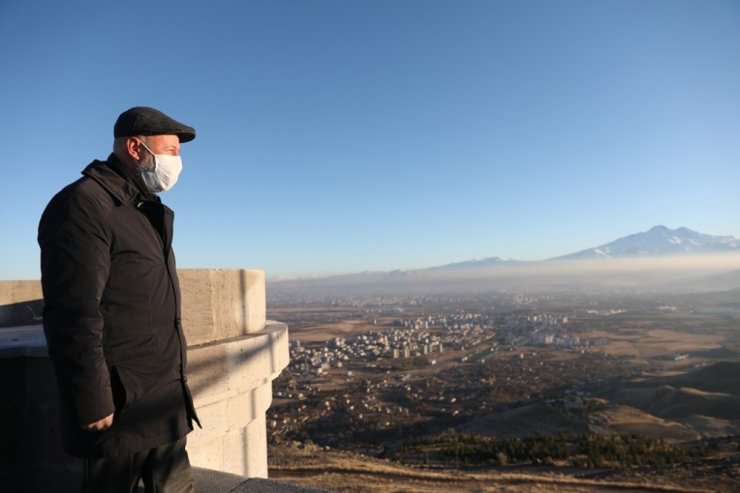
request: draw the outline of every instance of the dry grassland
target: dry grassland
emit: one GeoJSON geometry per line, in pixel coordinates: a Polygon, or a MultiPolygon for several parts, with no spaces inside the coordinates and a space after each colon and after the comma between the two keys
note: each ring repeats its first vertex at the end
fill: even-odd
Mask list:
{"type": "Polygon", "coordinates": [[[660,474],[639,473],[627,479],[618,477],[599,479],[580,478],[552,469],[533,472],[510,469],[475,471],[444,471],[407,467],[372,458],[334,450],[325,450],[318,447],[299,448],[292,446],[284,446],[271,450],[271,457],[280,457],[271,461],[269,474],[272,479],[340,492],[369,493],[520,493],[528,492],[541,493],[554,491],[567,493],[648,492],[667,492],[696,493],[711,492],[722,493],[736,491],[737,484],[722,478],[679,480],[663,478],[660,474]]]}
{"type": "Polygon", "coordinates": [[[599,433],[609,435],[621,435],[636,434],[655,439],[663,439],[669,442],[678,442],[696,440],[700,439],[701,435],[695,431],[679,423],[662,419],[632,407],[612,405],[604,411],[598,412],[590,416],[590,430],[599,433]]]}
{"type": "Polygon", "coordinates": [[[318,342],[332,339],[336,337],[345,337],[373,330],[373,326],[369,326],[366,320],[344,320],[337,322],[312,326],[291,330],[291,339],[298,340],[305,342],[318,342]]]}
{"type": "Polygon", "coordinates": [[[724,337],[718,334],[706,334],[688,333],[664,329],[655,329],[644,331],[626,331],[622,330],[611,332],[600,330],[591,331],[584,334],[585,338],[594,339],[603,338],[609,340],[607,344],[598,346],[599,350],[614,356],[620,356],[636,358],[648,358],[674,355],[682,352],[708,350],[715,349],[721,347],[724,337]]]}

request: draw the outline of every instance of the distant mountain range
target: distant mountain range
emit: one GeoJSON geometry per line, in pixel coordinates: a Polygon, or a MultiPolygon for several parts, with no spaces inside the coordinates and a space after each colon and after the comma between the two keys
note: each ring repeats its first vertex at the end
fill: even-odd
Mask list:
{"type": "MultiPolygon", "coordinates": [[[[626,258],[694,254],[703,253],[703,254],[733,251],[740,252],[740,240],[730,236],[716,236],[699,233],[684,227],[673,229],[658,225],[645,232],[630,235],[600,246],[586,249],[570,254],[549,259],[547,261],[626,258]]],[[[461,271],[479,269],[507,265],[513,265],[526,263],[512,259],[504,260],[499,257],[488,257],[480,259],[475,259],[422,269],[418,271],[461,271]]]]}
{"type": "Polygon", "coordinates": [[[436,271],[447,270],[463,270],[484,268],[510,264],[520,263],[515,260],[504,260],[498,257],[487,257],[489,258],[477,259],[473,259],[466,261],[453,263],[429,268],[424,270],[436,271]]]}
{"type": "MultiPolygon", "coordinates": [[[[436,289],[461,290],[483,289],[491,286],[528,287],[539,287],[575,285],[588,286],[633,286],[646,283],[662,283],[670,287],[684,285],[708,290],[704,285],[721,289],[738,287],[740,271],[735,267],[708,269],[703,272],[691,272],[692,280],[688,283],[685,276],[666,276],[666,267],[659,267],[663,277],[645,276],[644,271],[666,263],[656,261],[662,258],[669,262],[671,257],[685,257],[693,255],[701,262],[701,255],[732,252],[740,253],[740,240],[730,236],[716,236],[699,233],[684,227],[673,229],[662,226],[655,226],[647,231],[627,236],[605,244],[566,255],[539,261],[521,261],[489,257],[418,269],[383,271],[369,271],[317,278],[269,279],[271,290],[309,290],[331,288],[338,292],[357,289],[376,290],[395,289],[399,292],[409,292],[415,287],[426,291],[433,285],[436,289]],[[619,269],[620,263],[613,264],[609,259],[643,260],[640,269],[627,272],[619,269]],[[643,262],[655,258],[656,262],[643,262]]],[[[693,264],[686,259],[674,265],[678,270],[691,268],[693,264]]]]}

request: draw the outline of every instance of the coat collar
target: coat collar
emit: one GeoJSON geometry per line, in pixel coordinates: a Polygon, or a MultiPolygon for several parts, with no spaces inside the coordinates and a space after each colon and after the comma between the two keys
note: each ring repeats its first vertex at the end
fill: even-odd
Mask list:
{"type": "Polygon", "coordinates": [[[95,181],[122,204],[132,204],[142,200],[152,200],[158,202],[161,200],[156,195],[148,193],[143,193],[139,188],[132,177],[129,175],[124,166],[114,154],[111,154],[106,161],[102,161],[96,160],[89,164],[81,173],[95,181]]]}

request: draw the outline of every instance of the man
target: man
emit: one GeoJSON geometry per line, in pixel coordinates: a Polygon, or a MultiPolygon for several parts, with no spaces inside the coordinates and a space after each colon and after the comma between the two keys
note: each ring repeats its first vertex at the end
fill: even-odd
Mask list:
{"type": "Polygon", "coordinates": [[[141,478],[148,492],[193,492],[192,478],[184,438],[193,429],[192,420],[198,423],[186,377],[186,345],[180,321],[180,293],[172,247],[173,213],[155,194],[172,188],[181,170],[180,144],[195,139],[195,130],[150,107],[134,107],[121,114],[115,124],[113,152],[106,161],[94,161],[83,170],[83,177],[61,190],[49,203],[40,220],[38,239],[41,250],[41,273],[44,298],[44,330],[59,389],[62,437],[67,453],[85,459],[83,492],[135,492],[141,478]]]}

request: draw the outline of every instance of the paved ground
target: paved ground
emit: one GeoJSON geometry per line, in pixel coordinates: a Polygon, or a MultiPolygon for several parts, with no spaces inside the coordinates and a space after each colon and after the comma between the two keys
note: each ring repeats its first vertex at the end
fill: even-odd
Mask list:
{"type": "Polygon", "coordinates": [[[239,476],[211,470],[198,468],[194,468],[194,473],[196,484],[196,493],[330,493],[329,490],[322,490],[300,486],[294,484],[274,481],[258,478],[246,478],[239,476]]]}

